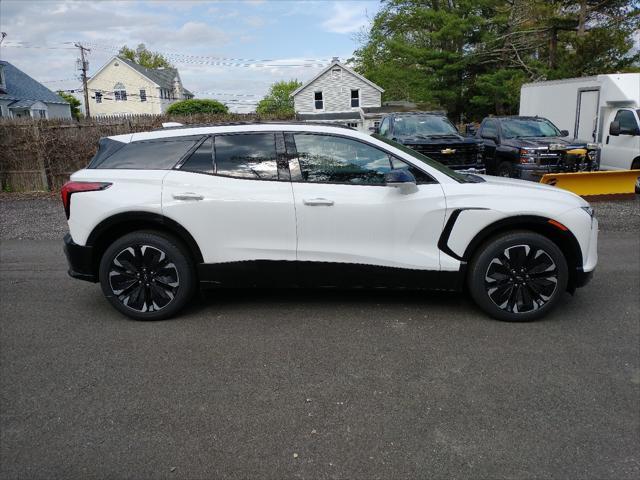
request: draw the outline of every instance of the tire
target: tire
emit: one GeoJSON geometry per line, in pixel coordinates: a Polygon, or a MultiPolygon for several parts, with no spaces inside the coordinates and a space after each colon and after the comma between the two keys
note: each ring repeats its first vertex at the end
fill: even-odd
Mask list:
{"type": "Polygon", "coordinates": [[[106,250],[100,262],[99,277],[103,293],[107,299],[117,310],[131,318],[138,320],[163,320],[171,317],[181,310],[192,297],[196,288],[195,267],[185,246],[176,237],[157,231],[138,231],[127,234],[113,242],[106,250]]]}
{"type": "Polygon", "coordinates": [[[512,178],[513,176],[514,169],[512,163],[508,161],[502,161],[498,166],[496,173],[497,176],[503,177],[512,178]]]}
{"type": "MultiPolygon", "coordinates": [[[[640,158],[633,160],[631,167],[632,170],[636,170],[640,169],[640,158]]],[[[640,176],[638,176],[635,183],[635,192],[636,194],[640,194],[640,176]]]]}
{"type": "Polygon", "coordinates": [[[521,322],[537,320],[552,310],[560,301],[566,290],[568,279],[568,267],[564,255],[557,245],[542,235],[529,231],[514,231],[497,236],[484,243],[478,250],[472,259],[467,280],[469,291],[473,299],[482,310],[494,318],[502,321],[521,322]]]}

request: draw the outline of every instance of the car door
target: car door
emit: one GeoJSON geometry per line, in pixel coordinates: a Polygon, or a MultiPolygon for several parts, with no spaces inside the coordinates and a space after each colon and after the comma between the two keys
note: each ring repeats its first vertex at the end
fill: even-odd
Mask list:
{"type": "MultiPolygon", "coordinates": [[[[442,187],[427,174],[374,146],[359,139],[327,134],[301,132],[285,134],[288,151],[291,155],[290,166],[297,222],[297,259],[300,266],[317,266],[313,273],[321,277],[319,281],[326,284],[355,283],[351,275],[365,271],[372,275],[364,280],[364,284],[377,285],[376,267],[388,267],[390,273],[399,269],[410,269],[422,271],[439,271],[440,265],[437,243],[443,227],[446,206],[442,187]],[[393,168],[405,168],[411,170],[419,184],[411,194],[385,184],[384,175],[393,168]],[[342,266],[335,271],[333,266],[342,266]]],[[[388,280],[383,274],[379,281],[384,284],[388,280]]]]}
{"type": "Polygon", "coordinates": [[[496,153],[499,134],[498,124],[496,120],[488,119],[482,123],[479,134],[482,139],[484,144],[483,159],[488,173],[492,174],[496,173],[497,167],[496,153]]]}
{"type": "Polygon", "coordinates": [[[616,114],[614,120],[619,122],[620,128],[620,135],[610,135],[608,131],[601,153],[601,168],[608,169],[630,169],[633,160],[640,155],[640,135],[638,135],[638,127],[639,123],[636,114],[633,110],[621,109],[616,114]]]}
{"type": "Polygon", "coordinates": [[[249,133],[221,134],[206,138],[189,158],[167,174],[163,181],[162,204],[163,214],[180,224],[189,231],[200,247],[205,263],[216,264],[262,260],[273,261],[295,261],[296,239],[295,215],[292,191],[287,168],[279,169],[276,142],[279,138],[281,158],[284,153],[282,134],[273,132],[251,132],[249,133]]]}

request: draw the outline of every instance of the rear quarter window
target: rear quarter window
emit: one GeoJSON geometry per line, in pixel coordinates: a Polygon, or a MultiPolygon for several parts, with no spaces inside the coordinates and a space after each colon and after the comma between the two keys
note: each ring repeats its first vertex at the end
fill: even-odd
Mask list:
{"type": "Polygon", "coordinates": [[[170,169],[196,145],[197,139],[190,138],[190,139],[179,138],[177,139],[161,139],[150,141],[138,141],[127,144],[110,155],[104,158],[99,162],[92,162],[89,168],[106,169],[128,169],[159,170],[170,169]]]}

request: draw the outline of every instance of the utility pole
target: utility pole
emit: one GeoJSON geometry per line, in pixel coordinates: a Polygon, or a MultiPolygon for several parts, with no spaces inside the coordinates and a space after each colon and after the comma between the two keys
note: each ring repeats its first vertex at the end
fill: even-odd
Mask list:
{"type": "Polygon", "coordinates": [[[82,79],[84,94],[85,112],[86,118],[90,118],[89,98],[89,94],[87,84],[87,78],[88,62],[85,58],[85,51],[89,53],[90,49],[86,48],[79,43],[75,43],[74,46],[80,49],[80,57],[79,61],[80,65],[80,69],[82,72],[82,79]]]}

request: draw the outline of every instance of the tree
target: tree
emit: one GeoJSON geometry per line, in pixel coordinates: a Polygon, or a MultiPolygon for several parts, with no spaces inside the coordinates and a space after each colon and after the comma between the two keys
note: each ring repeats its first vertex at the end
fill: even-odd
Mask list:
{"type": "Polygon", "coordinates": [[[71,114],[75,120],[79,120],[82,115],[80,108],[81,102],[74,96],[68,93],[62,91],[58,91],[57,94],[70,104],[71,114]]]}
{"type": "Polygon", "coordinates": [[[375,17],[369,32],[361,36],[359,48],[355,51],[353,60],[356,70],[385,89],[384,100],[407,100],[424,103],[445,109],[454,120],[464,115],[467,120],[479,119],[491,113],[517,113],[520,87],[525,82],[634,70],[639,68],[640,52],[633,50],[633,34],[640,26],[640,0],[383,0],[383,6],[375,17]]]}
{"type": "Polygon", "coordinates": [[[218,101],[211,99],[189,99],[187,100],[179,101],[169,106],[167,110],[167,114],[180,115],[205,114],[227,114],[228,110],[227,106],[218,101]]]}
{"type": "Polygon", "coordinates": [[[292,116],[295,114],[293,98],[289,95],[303,84],[297,80],[292,80],[288,81],[282,81],[274,83],[270,88],[268,94],[257,104],[256,113],[261,114],[269,114],[281,116],[292,116]]]}
{"type": "Polygon", "coordinates": [[[125,45],[119,51],[118,55],[135,63],[147,68],[154,69],[161,67],[169,68],[173,66],[162,54],[148,50],[144,44],[139,44],[135,50],[130,48],[125,45]]]}

